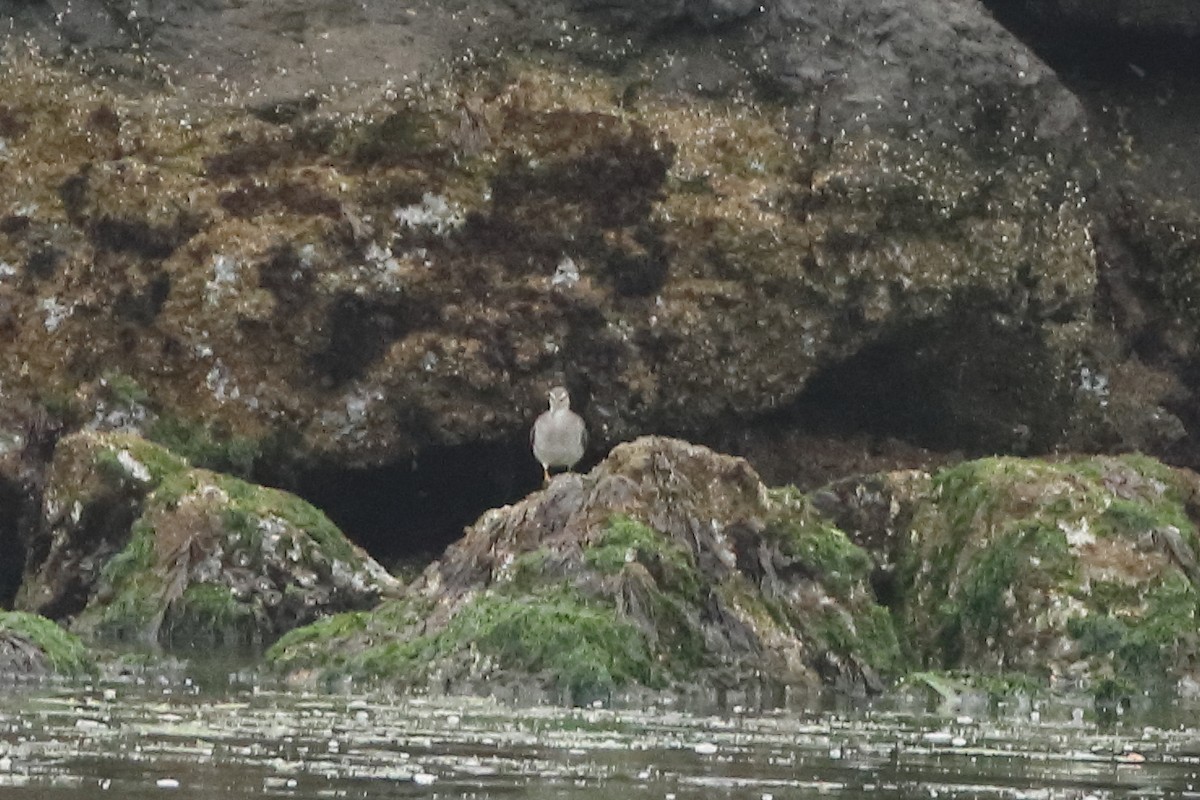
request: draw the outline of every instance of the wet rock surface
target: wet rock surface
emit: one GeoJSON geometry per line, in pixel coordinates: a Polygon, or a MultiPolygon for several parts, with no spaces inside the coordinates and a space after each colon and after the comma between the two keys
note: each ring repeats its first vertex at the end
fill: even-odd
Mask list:
{"type": "MultiPolygon", "coordinates": [[[[523,438],[548,385],[568,384],[594,436],[593,456],[647,431],[670,431],[752,454],[773,483],[830,484],[811,495],[765,490],[746,466],[676,443],[626,445],[587,478],[568,478],[480,522],[400,600],[372,615],[337,616],[276,652],[283,666],[460,685],[522,670],[578,698],[628,682],[665,687],[695,666],[725,685],[764,672],[785,683],[867,689],[903,666],[892,645],[862,649],[863,626],[882,636],[887,605],[923,637],[911,657],[930,666],[1030,670],[1122,691],[1148,663],[1176,684],[1189,682],[1184,631],[1192,619],[1194,529],[1181,477],[1149,462],[973,462],[929,476],[892,467],[934,468],[975,454],[1136,449],[1196,467],[1195,181],[1186,157],[1143,158],[1142,142],[1163,143],[1198,114],[1165,119],[1181,85],[1131,61],[1117,66],[1134,77],[1114,111],[1103,99],[1081,104],[1054,72],[975,3],[625,2],[296,3],[133,3],[0,1],[14,37],[0,67],[0,544],[0,597],[94,633],[158,640],[265,640],[334,610],[369,608],[394,582],[310,507],[230,475],[302,488],[351,510],[365,495],[329,499],[373,469],[376,484],[442,458],[433,481],[476,494],[478,510],[522,495],[523,438]],[[1000,530],[953,517],[953,489],[1004,497],[1000,530]],[[660,447],[659,459],[704,479],[678,511],[658,508],[684,491],[630,455],[660,447]],[[518,634],[527,628],[594,648],[566,662],[518,634]],[[1090,543],[1052,502],[1064,484],[1084,498],[1067,508],[1108,538],[1090,543]],[[1007,638],[971,612],[986,607],[1036,620],[1007,638]],[[1098,551],[1117,560],[1098,601],[1089,596],[1098,551]],[[1126,498],[1095,472],[1142,486],[1126,498]],[[14,46],[26,34],[59,62],[14,46]],[[354,645],[336,657],[321,651],[325,638],[354,645]],[[1118,500],[1133,522],[1108,519],[1118,500]]],[[[1041,4],[1042,16],[1185,39],[1194,19],[1171,6],[1041,4]]],[[[373,520],[372,542],[403,538],[408,552],[438,550],[472,514],[437,510],[402,523],[373,520]]],[[[428,504],[430,482],[408,481],[414,504],[388,505],[382,516],[428,504]]]]}

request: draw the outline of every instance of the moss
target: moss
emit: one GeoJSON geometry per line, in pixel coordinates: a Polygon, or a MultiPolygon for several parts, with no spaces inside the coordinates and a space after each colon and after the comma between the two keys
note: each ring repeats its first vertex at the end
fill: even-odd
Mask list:
{"type": "Polygon", "coordinates": [[[690,552],[654,529],[624,515],[613,515],[595,544],[587,548],[584,555],[586,563],[604,574],[618,573],[628,562],[637,562],[644,565],[662,589],[674,593],[691,602],[699,602],[702,598],[702,582],[690,552]]]}
{"type": "Polygon", "coordinates": [[[545,587],[533,595],[510,595],[500,592],[483,592],[461,607],[447,626],[435,632],[404,638],[395,633],[416,627],[424,613],[418,604],[405,600],[391,602],[372,614],[342,614],[296,630],[284,636],[267,653],[267,661],[277,670],[318,666],[328,679],[340,674],[384,679],[408,685],[419,685],[441,669],[453,669],[456,655],[471,653],[492,659],[497,669],[539,674],[558,690],[577,700],[601,696],[626,683],[662,686],[668,674],[657,664],[646,637],[633,625],[621,619],[614,608],[584,597],[570,587],[561,584],[545,587]],[[367,641],[356,649],[345,648],[346,641],[367,641]]]}
{"type": "Polygon", "coordinates": [[[1200,643],[1200,629],[1197,625],[1200,598],[1195,587],[1181,574],[1171,573],[1157,581],[1146,591],[1141,605],[1119,614],[1117,609],[1074,617],[1068,621],[1068,631],[1077,641],[1083,654],[1088,657],[1104,657],[1111,660],[1113,686],[1126,685],[1164,689],[1172,688],[1174,683],[1172,676],[1180,666],[1187,666],[1200,643]]]}
{"type": "Polygon", "coordinates": [[[144,578],[135,578],[123,584],[118,594],[102,607],[85,610],[74,623],[77,629],[95,634],[99,638],[123,641],[141,641],[151,636],[161,615],[163,602],[161,582],[144,578]]]}
{"type": "Polygon", "coordinates": [[[778,544],[783,554],[797,560],[813,573],[832,594],[843,599],[848,598],[854,587],[861,584],[868,577],[873,565],[870,555],[862,548],[851,542],[844,532],[824,519],[811,505],[808,499],[793,488],[771,490],[771,497],[779,510],[770,521],[764,535],[778,544]]]}
{"type": "Polygon", "coordinates": [[[151,569],[155,561],[155,533],[152,527],[143,520],[138,520],[131,528],[130,538],[123,549],[108,560],[101,573],[100,582],[102,587],[116,587],[125,585],[151,569]]]}
{"type": "Polygon", "coordinates": [[[654,666],[654,659],[644,636],[633,626],[619,617],[614,609],[585,599],[568,589],[560,588],[531,598],[509,597],[492,594],[484,594],[459,611],[442,637],[442,644],[457,649],[472,645],[480,651],[496,658],[503,667],[534,673],[548,673],[558,687],[577,699],[604,695],[619,686],[634,682],[650,686],[663,685],[663,676],[654,666]]]}
{"type": "Polygon", "coordinates": [[[149,394],[133,377],[121,372],[109,371],[102,375],[101,382],[112,401],[120,405],[128,407],[143,405],[149,400],[149,394]]]}
{"type": "Polygon", "coordinates": [[[1014,591],[1036,591],[1032,587],[1061,582],[1073,572],[1074,563],[1068,552],[1065,535],[1060,531],[1032,525],[1025,529],[1000,536],[977,552],[961,570],[959,577],[933,611],[933,616],[942,663],[957,664],[963,653],[966,641],[977,642],[1004,635],[1014,624],[1014,614],[1024,612],[1027,606],[1012,595],[1014,591]]]}
{"type": "Polygon", "coordinates": [[[187,421],[169,414],[158,417],[146,430],[147,438],[169,449],[195,466],[240,475],[249,475],[262,454],[262,444],[256,440],[218,431],[212,426],[187,421]]]}
{"type": "Polygon", "coordinates": [[[280,673],[285,673],[300,669],[320,669],[328,680],[347,673],[370,674],[361,665],[362,650],[351,651],[345,644],[350,640],[364,635],[372,616],[365,612],[346,612],[333,615],[309,624],[292,629],[279,638],[265,653],[264,660],[270,668],[280,673]]]}
{"type": "Polygon", "coordinates": [[[52,670],[58,674],[68,676],[95,673],[95,662],[79,637],[64,630],[52,621],[33,613],[15,612],[0,612],[0,630],[12,631],[34,643],[44,654],[52,670]]]}
{"type": "Polygon", "coordinates": [[[207,583],[195,583],[188,586],[180,597],[173,602],[165,618],[160,639],[182,641],[190,643],[205,642],[229,644],[253,641],[261,627],[250,604],[239,601],[226,585],[207,583]]]}

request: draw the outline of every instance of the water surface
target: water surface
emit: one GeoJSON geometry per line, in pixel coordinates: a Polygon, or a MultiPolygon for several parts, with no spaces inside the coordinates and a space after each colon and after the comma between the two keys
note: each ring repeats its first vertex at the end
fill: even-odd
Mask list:
{"type": "Polygon", "coordinates": [[[8,687],[0,704],[0,797],[25,800],[117,796],[131,800],[174,796],[228,800],[253,797],[530,798],[698,800],[702,798],[1069,798],[1200,797],[1200,720],[1193,707],[1166,704],[1102,721],[1086,703],[986,703],[929,710],[919,698],[762,710],[682,711],[669,705],[634,709],[523,707],[477,698],[403,698],[374,693],[318,694],[230,681],[136,680],[83,686],[8,687]]]}

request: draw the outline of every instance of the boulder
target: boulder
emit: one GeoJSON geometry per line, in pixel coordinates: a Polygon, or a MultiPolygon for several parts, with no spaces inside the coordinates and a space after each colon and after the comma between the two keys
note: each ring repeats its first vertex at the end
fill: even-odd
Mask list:
{"type": "Polygon", "coordinates": [[[15,605],[64,621],[74,630],[99,637],[170,643],[224,642],[233,643],[267,642],[295,626],[338,611],[367,608],[398,585],[376,562],[347,540],[323,514],[295,496],[194,467],[171,452],[132,435],[81,433],[65,437],[58,446],[46,480],[39,525],[27,532],[25,576],[15,605]]]}
{"type": "Polygon", "coordinates": [[[1096,277],[1083,196],[1066,152],[1022,116],[1035,102],[1015,95],[974,96],[970,138],[948,139],[918,123],[899,131],[809,129],[778,100],[682,101],[603,72],[514,62],[489,77],[377,104],[356,117],[310,115],[288,126],[213,110],[189,127],[163,121],[192,113],[167,96],[155,112],[36,63],[12,65],[5,113],[12,121],[6,168],[26,171],[28,179],[0,183],[0,204],[14,210],[0,226],[0,303],[7,303],[11,346],[0,353],[0,379],[14,396],[107,426],[113,414],[88,387],[103,379],[131,401],[121,421],[175,448],[181,441],[218,455],[204,466],[285,471],[280,461],[375,467],[433,448],[520,437],[549,385],[566,381],[600,443],[627,439],[645,430],[702,431],[729,420],[747,420],[795,402],[819,376],[841,369],[863,405],[896,399],[898,428],[940,447],[1007,448],[1020,432],[1033,449],[1060,441],[1080,407],[1096,401],[1081,385],[1096,277]]]}
{"type": "Polygon", "coordinates": [[[911,505],[911,541],[900,566],[898,628],[924,666],[983,675],[1026,674],[1062,687],[1085,687],[1100,697],[1193,688],[1200,679],[1194,656],[1199,641],[1200,567],[1196,562],[1199,477],[1187,470],[1174,470],[1144,456],[1070,458],[1057,462],[999,458],[968,462],[934,474],[929,493],[911,505]]]}
{"type": "Polygon", "coordinates": [[[756,686],[810,689],[827,684],[858,692],[877,690],[900,666],[900,655],[889,613],[876,603],[868,584],[871,560],[793,490],[769,491],[746,462],[671,438],[645,437],[617,447],[588,475],[565,474],[519,503],[488,512],[397,598],[370,612],[337,616],[287,634],[267,654],[273,668],[298,678],[370,677],[417,689],[490,691],[524,682],[580,703],[633,687],[690,692],[756,686]]]}

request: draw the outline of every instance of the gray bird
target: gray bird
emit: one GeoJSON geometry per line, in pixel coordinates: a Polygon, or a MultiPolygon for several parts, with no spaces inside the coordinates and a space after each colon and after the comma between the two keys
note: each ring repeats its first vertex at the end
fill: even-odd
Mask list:
{"type": "Polygon", "coordinates": [[[570,410],[570,397],[566,388],[557,385],[548,392],[549,410],[541,414],[536,420],[531,431],[530,440],[534,456],[543,467],[545,481],[549,483],[551,467],[564,467],[569,470],[583,457],[587,442],[587,433],[584,421],[579,415],[570,410]]]}

